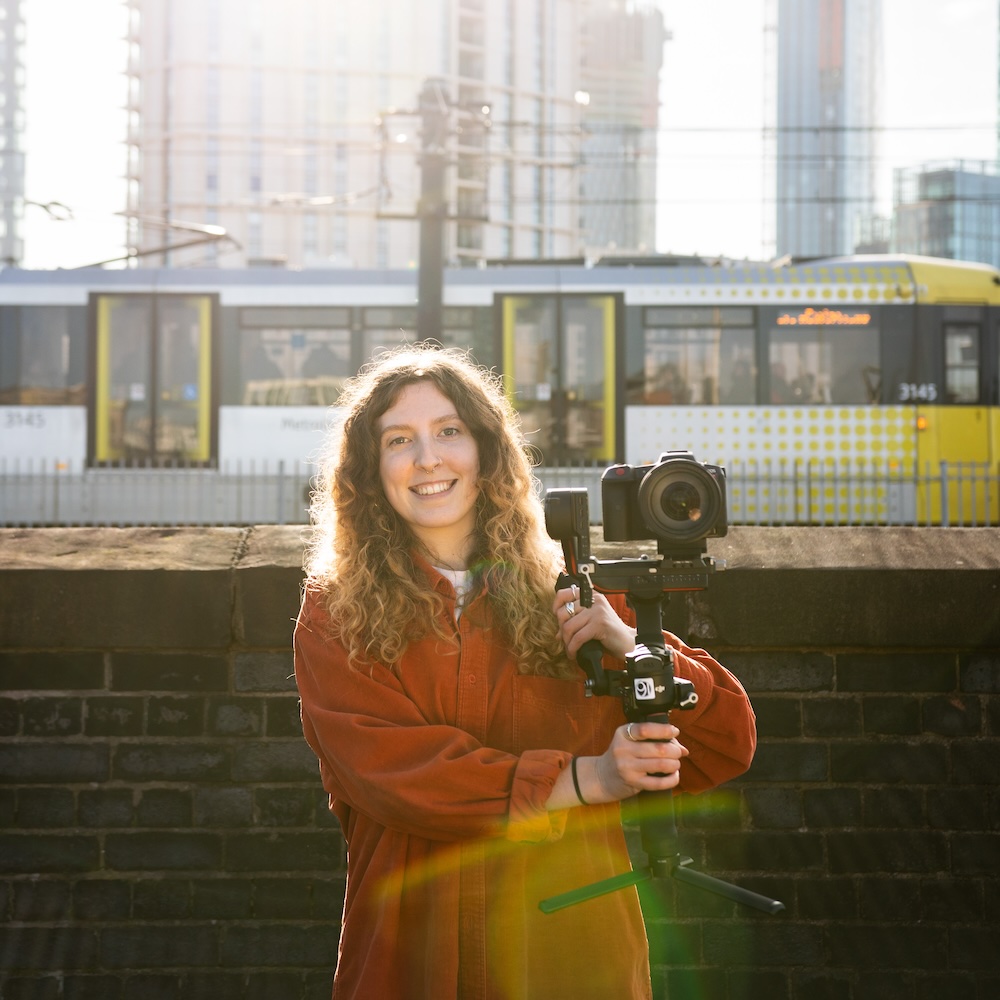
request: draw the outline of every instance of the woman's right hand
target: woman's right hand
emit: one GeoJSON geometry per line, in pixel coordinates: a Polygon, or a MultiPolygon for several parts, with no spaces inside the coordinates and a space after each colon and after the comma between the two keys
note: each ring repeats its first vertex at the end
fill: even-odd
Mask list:
{"type": "Polygon", "coordinates": [[[641,791],[660,791],[674,788],[679,783],[681,759],[689,754],[687,748],[677,741],[680,731],[673,724],[644,721],[629,723],[618,728],[607,750],[598,757],[581,757],[578,761],[578,777],[584,799],[589,803],[619,801],[630,797],[641,791]]]}

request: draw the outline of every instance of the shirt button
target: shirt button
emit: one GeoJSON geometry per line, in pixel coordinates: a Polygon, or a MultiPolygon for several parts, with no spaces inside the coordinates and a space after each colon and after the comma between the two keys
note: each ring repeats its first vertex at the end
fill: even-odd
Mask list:
{"type": "Polygon", "coordinates": [[[473,686],[476,682],[476,676],[474,675],[469,675],[468,678],[468,683],[473,686]]]}

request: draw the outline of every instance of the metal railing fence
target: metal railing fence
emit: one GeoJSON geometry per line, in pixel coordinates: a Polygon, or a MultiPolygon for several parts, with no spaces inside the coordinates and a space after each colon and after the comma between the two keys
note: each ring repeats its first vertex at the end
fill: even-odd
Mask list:
{"type": "MultiPolygon", "coordinates": [[[[0,460],[0,526],[140,526],[287,524],[307,523],[313,466],[296,462],[234,462],[211,468],[192,466],[106,466],[82,469],[56,462],[0,460]]],[[[888,462],[837,464],[789,460],[785,461],[735,461],[726,466],[728,519],[732,525],[910,525],[977,526],[1000,525],[1000,471],[986,463],[940,463],[934,466],[888,462]]],[[[541,488],[587,487],[592,523],[601,522],[601,465],[536,469],[541,488]]]]}

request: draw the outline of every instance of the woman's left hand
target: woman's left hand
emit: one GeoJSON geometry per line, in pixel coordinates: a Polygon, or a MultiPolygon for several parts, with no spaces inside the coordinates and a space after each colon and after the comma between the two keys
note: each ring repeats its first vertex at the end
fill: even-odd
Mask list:
{"type": "Polygon", "coordinates": [[[593,639],[598,641],[608,653],[620,659],[635,648],[636,633],[620,619],[603,594],[594,592],[592,607],[583,607],[580,603],[579,589],[575,586],[557,591],[553,604],[553,610],[559,624],[560,634],[568,655],[572,660],[586,641],[593,639]]]}

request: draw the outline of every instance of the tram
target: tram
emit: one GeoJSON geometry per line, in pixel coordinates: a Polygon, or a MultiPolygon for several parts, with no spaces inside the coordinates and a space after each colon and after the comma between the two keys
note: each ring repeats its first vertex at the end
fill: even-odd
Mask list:
{"type": "MultiPolygon", "coordinates": [[[[938,523],[967,510],[974,523],[1000,523],[996,485],[1000,454],[1000,272],[986,265],[918,257],[866,256],[776,264],[730,264],[667,258],[580,263],[505,264],[445,271],[440,339],[500,372],[542,467],[653,463],[662,451],[679,447],[730,471],[742,521],[768,520],[779,507],[810,523],[835,522],[842,506],[864,505],[862,521],[938,523]]],[[[375,352],[416,338],[416,272],[90,269],[37,272],[8,269],[0,272],[0,462],[8,470],[46,461],[71,474],[116,467],[221,469],[235,464],[313,460],[332,418],[340,388],[375,352]]]]}

